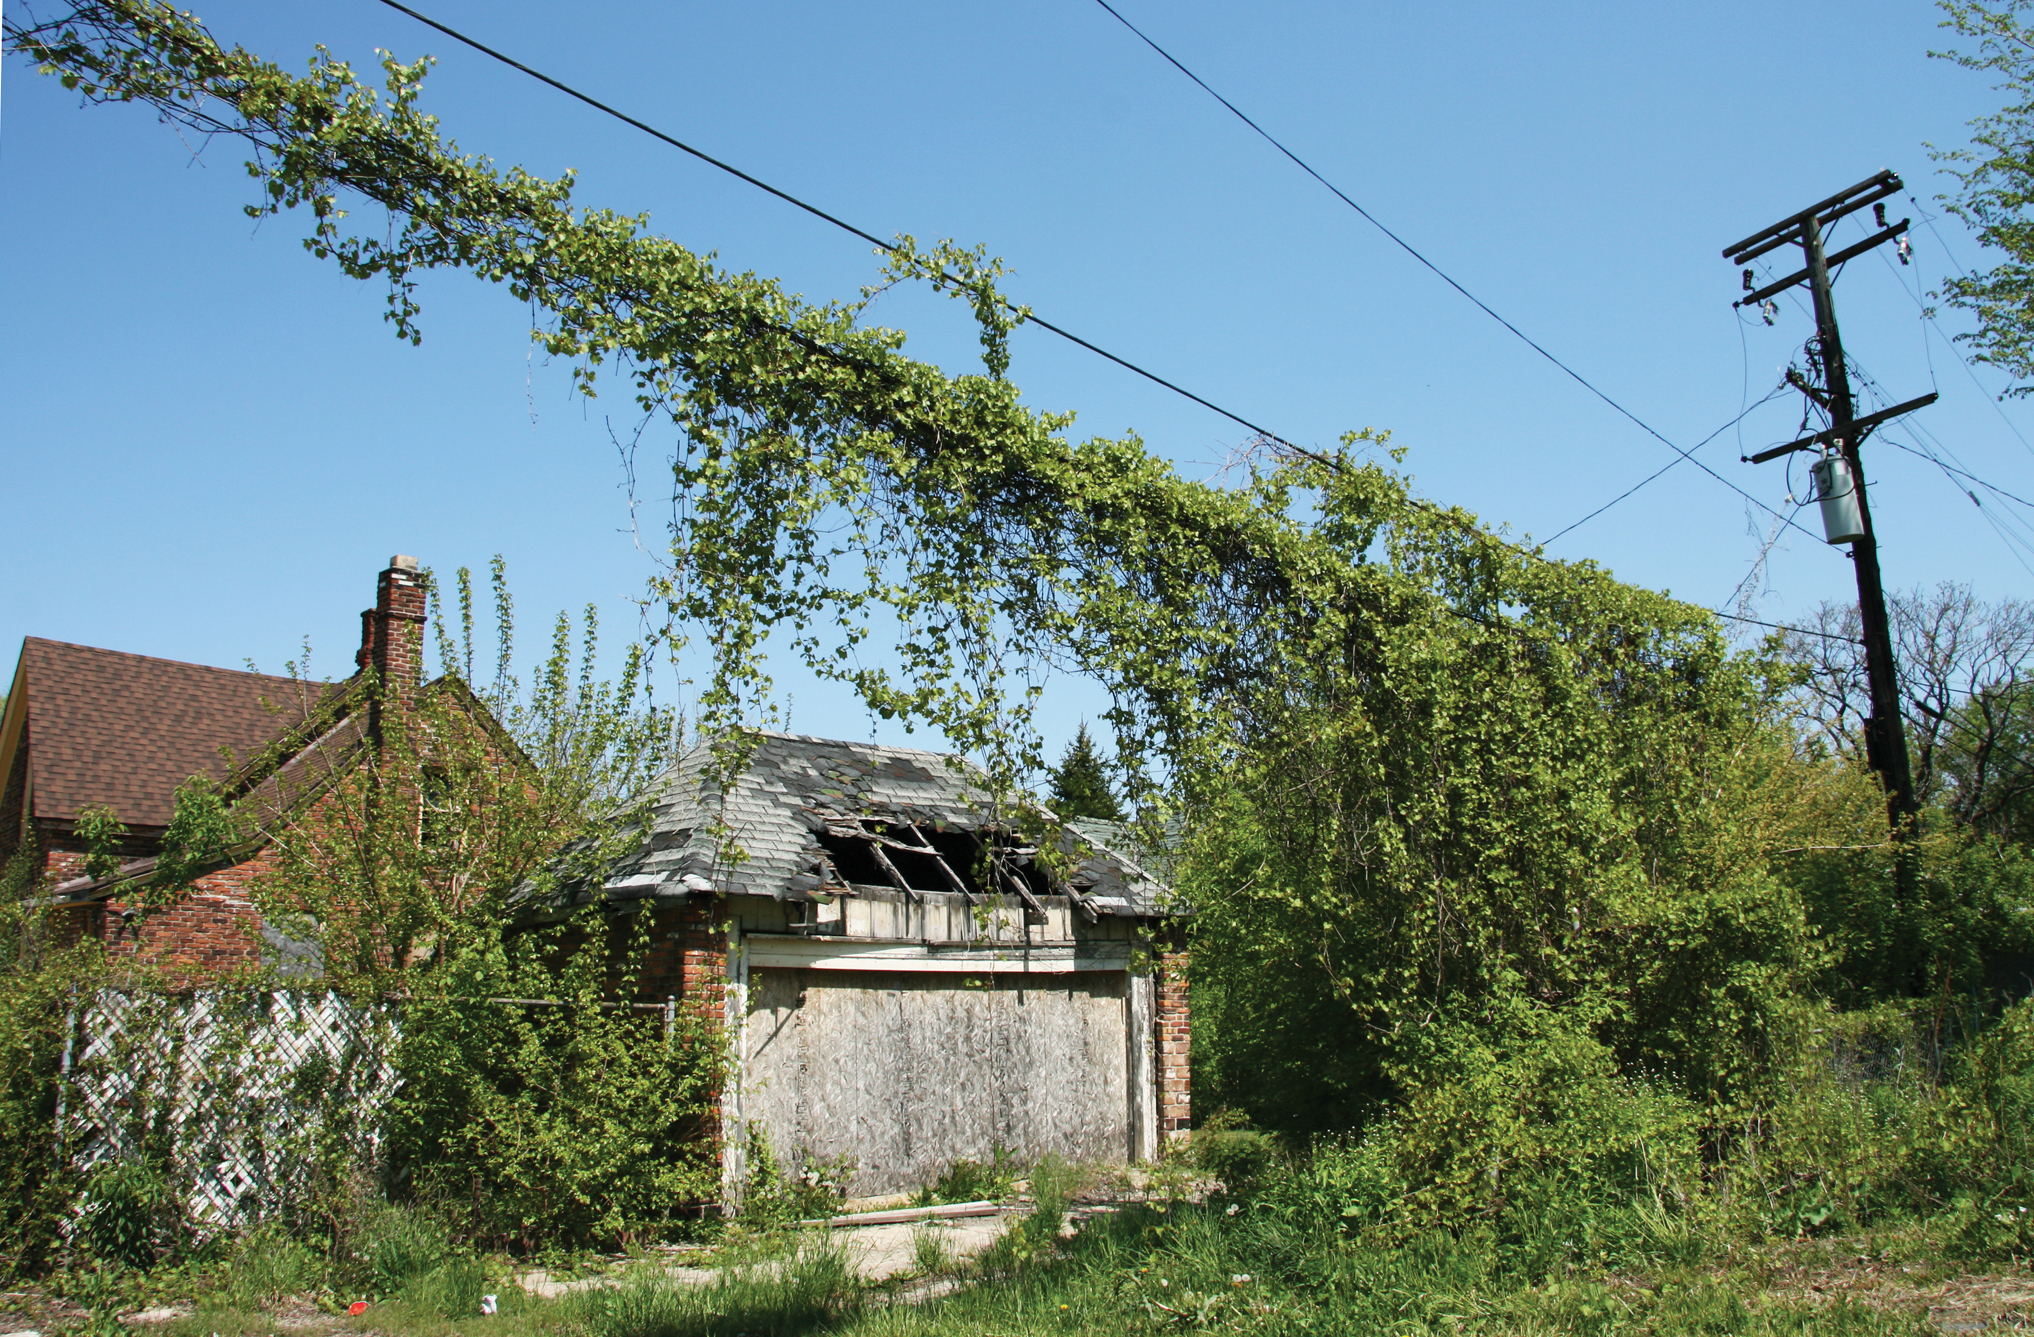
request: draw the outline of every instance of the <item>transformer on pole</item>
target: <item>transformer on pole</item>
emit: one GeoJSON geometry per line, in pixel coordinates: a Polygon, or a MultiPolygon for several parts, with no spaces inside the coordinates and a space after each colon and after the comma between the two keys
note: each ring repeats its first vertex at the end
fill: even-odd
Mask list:
{"type": "Polygon", "coordinates": [[[1890,628],[1859,448],[1864,437],[1879,424],[1934,402],[1933,393],[1861,417],[1856,415],[1834,311],[1829,269],[1905,234],[1910,220],[1887,226],[1882,203],[1874,213],[1879,229],[1866,239],[1833,255],[1824,254],[1823,231],[1837,220],[1905,189],[1899,177],[1889,169],[1725,248],[1723,255],[1739,268],[1785,244],[1801,246],[1804,268],[1765,287],[1753,288],[1751,269],[1745,268],[1745,293],[1734,306],[1756,305],[1806,280],[1812,294],[1817,333],[1809,344],[1810,362],[1820,374],[1820,385],[1789,375],[1796,385],[1829,416],[1829,429],[1749,457],[1754,464],[1796,451],[1814,449],[1821,453],[1812,470],[1828,543],[1848,544],[1856,572],[1871,710],[1865,725],[1867,760],[1886,788],[1889,816],[1896,835],[1906,833],[1918,806],[1911,777],[1890,628]]]}

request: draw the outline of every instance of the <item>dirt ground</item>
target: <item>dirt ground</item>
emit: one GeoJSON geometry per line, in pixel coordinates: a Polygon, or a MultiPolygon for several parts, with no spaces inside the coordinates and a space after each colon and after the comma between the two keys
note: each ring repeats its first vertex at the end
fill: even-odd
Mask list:
{"type": "Polygon", "coordinates": [[[1991,1330],[2023,1330],[2034,1325],[2034,1276],[2026,1272],[1945,1274],[1941,1268],[1878,1256],[1853,1254],[1846,1258],[1808,1257],[1790,1265],[1784,1262],[1769,1275],[1766,1291],[1773,1296],[1811,1305],[1842,1301],[1924,1315],[1947,1333],[1972,1333],[1991,1330]]]}

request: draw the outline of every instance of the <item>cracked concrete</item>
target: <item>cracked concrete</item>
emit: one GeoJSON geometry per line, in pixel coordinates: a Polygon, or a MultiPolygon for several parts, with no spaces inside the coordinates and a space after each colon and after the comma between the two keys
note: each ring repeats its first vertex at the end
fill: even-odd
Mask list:
{"type": "MultiPolygon", "coordinates": [[[[1006,1232],[1016,1213],[835,1228],[828,1233],[829,1243],[840,1248],[856,1274],[868,1282],[882,1282],[900,1275],[924,1270],[919,1241],[922,1235],[928,1242],[927,1253],[935,1255],[942,1265],[964,1261],[988,1249],[1006,1232]]],[[[542,1270],[532,1270],[516,1278],[526,1292],[550,1300],[576,1291],[619,1284],[619,1278],[611,1276],[559,1280],[542,1270]]],[[[661,1269],[664,1276],[682,1285],[711,1285],[721,1273],[719,1268],[667,1265],[661,1269]]]]}

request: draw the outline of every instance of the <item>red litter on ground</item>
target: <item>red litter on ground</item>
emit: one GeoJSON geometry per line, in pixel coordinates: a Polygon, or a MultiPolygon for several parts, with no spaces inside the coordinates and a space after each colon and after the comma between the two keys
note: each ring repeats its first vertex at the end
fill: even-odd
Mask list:
{"type": "Polygon", "coordinates": [[[357,1316],[363,1314],[369,1307],[368,1302],[361,1300],[352,1303],[348,1308],[347,1312],[349,1316],[357,1316]]]}

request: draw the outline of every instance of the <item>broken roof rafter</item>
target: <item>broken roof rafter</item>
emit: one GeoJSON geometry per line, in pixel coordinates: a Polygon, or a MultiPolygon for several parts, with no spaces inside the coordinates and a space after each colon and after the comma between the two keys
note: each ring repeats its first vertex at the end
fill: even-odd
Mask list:
{"type": "Polygon", "coordinates": [[[870,850],[876,863],[897,888],[902,891],[915,902],[922,902],[922,893],[911,886],[908,881],[884,852],[880,841],[870,840],[870,850]]]}
{"type": "Polygon", "coordinates": [[[915,896],[922,890],[908,885],[908,881],[884,852],[887,847],[931,860],[951,889],[972,904],[978,903],[979,898],[947,861],[914,821],[893,821],[877,817],[851,818],[851,824],[828,822],[826,834],[837,839],[858,839],[868,842],[878,864],[899,887],[915,896]],[[919,843],[911,845],[885,832],[870,829],[871,822],[898,827],[911,833],[919,843]]]}

